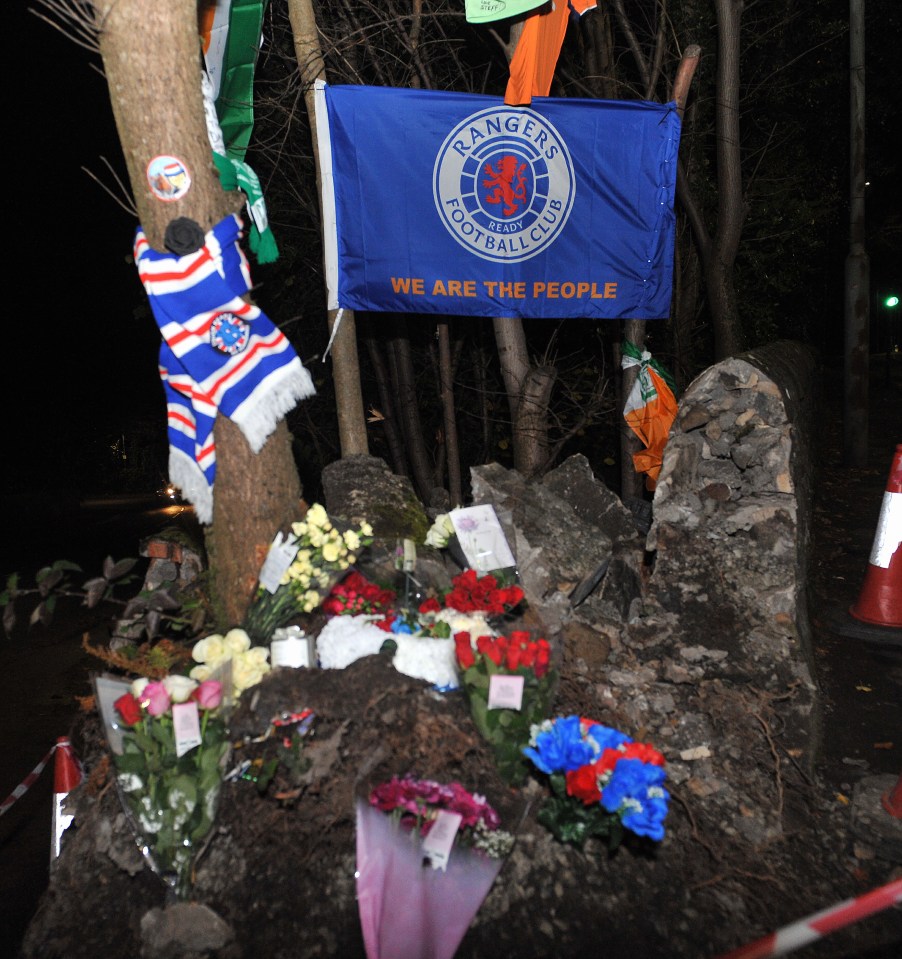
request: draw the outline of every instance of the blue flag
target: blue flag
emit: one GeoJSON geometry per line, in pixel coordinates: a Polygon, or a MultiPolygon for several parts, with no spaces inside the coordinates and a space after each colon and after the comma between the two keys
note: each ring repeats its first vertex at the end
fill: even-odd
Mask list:
{"type": "Polygon", "coordinates": [[[535,318],[657,319],[669,316],[675,224],[673,207],[680,125],[675,103],[535,98],[529,107],[507,107],[501,98],[451,92],[318,84],[317,120],[326,228],[326,264],[331,306],[357,310],[535,318]]]}

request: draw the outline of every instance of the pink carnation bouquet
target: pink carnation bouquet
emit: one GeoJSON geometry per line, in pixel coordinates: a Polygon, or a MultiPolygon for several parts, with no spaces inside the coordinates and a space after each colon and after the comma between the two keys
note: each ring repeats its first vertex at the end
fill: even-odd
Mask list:
{"type": "Polygon", "coordinates": [[[373,788],[367,800],[357,801],[357,899],[367,959],[451,959],[500,870],[504,857],[510,853],[514,840],[511,834],[501,829],[499,816],[485,798],[456,783],[445,784],[408,776],[396,777],[373,788]]]}

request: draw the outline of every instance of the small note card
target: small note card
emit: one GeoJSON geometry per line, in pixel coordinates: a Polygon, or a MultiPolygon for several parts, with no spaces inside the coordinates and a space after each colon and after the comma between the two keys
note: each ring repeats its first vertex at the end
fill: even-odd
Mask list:
{"type": "Polygon", "coordinates": [[[446,870],[452,846],[462,821],[462,815],[446,810],[439,810],[437,815],[422,845],[424,857],[428,859],[433,869],[446,870]]]}
{"type": "Polygon", "coordinates": [[[298,546],[290,543],[284,539],[283,535],[280,531],[273,540],[259,575],[259,583],[272,594],[276,592],[283,576],[293,561],[298,551],[298,546]]]}
{"type": "Polygon", "coordinates": [[[524,677],[520,675],[513,675],[495,674],[490,677],[488,696],[488,709],[497,709],[501,708],[519,711],[521,709],[524,685],[524,677]]]}
{"type": "Polygon", "coordinates": [[[173,729],[175,738],[176,754],[179,758],[202,742],[197,701],[172,704],[173,729]]]}

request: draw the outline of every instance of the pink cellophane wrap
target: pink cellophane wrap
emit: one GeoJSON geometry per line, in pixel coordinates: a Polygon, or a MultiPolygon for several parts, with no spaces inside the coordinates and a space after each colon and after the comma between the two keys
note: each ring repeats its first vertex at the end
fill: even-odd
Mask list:
{"type": "Polygon", "coordinates": [[[477,851],[454,845],[445,872],[423,864],[421,841],[408,830],[397,826],[391,816],[358,800],[356,849],[358,906],[367,959],[451,959],[500,871],[504,860],[490,858],[477,851]]]}

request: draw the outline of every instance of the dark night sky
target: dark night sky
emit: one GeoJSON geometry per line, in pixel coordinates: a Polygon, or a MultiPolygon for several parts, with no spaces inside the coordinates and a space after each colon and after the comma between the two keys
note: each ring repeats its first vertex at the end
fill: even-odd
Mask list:
{"type": "Polygon", "coordinates": [[[129,256],[137,219],[123,210],[80,168],[87,167],[109,184],[113,179],[100,157],[105,156],[127,182],[104,79],[92,66],[100,57],[83,50],[30,12],[16,5],[21,48],[27,52],[23,85],[15,96],[19,115],[16,153],[24,175],[7,194],[13,201],[12,264],[8,273],[16,288],[17,318],[9,324],[17,383],[6,382],[14,444],[3,486],[20,487],[24,478],[48,472],[63,476],[78,474],[78,449],[71,439],[87,429],[96,439],[125,427],[131,417],[159,413],[162,431],[165,412],[156,367],[157,330],[149,316],[136,321],[133,310],[143,301],[143,291],[129,256]]]}

